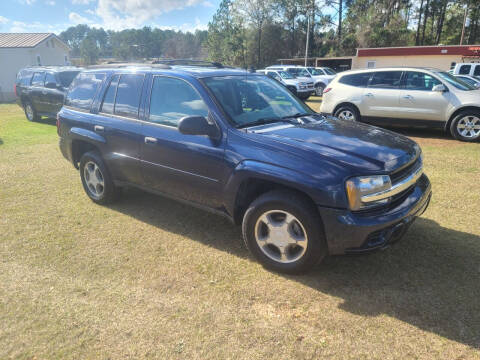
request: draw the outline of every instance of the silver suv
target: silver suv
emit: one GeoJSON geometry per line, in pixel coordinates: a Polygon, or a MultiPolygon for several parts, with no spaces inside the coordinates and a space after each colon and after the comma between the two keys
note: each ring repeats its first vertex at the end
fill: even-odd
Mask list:
{"type": "Polygon", "coordinates": [[[314,84],[312,80],[307,78],[298,78],[286,71],[280,70],[273,70],[268,69],[260,71],[269,77],[274,79],[281,83],[285,86],[293,93],[298,97],[303,100],[308,99],[310,95],[312,95],[314,91],[314,84]]]}
{"type": "Polygon", "coordinates": [[[456,138],[463,141],[474,141],[480,139],[480,90],[443,71],[430,68],[382,68],[384,69],[349,71],[338,75],[324,91],[320,112],[331,114],[341,119],[366,122],[375,124],[420,127],[442,128],[450,132],[456,138]]]}
{"type": "Polygon", "coordinates": [[[331,69],[327,67],[313,68],[315,67],[307,67],[295,65],[275,65],[265,68],[268,70],[281,70],[286,71],[290,73],[298,78],[305,78],[314,81],[315,93],[318,96],[322,96],[323,91],[336,75],[336,73],[331,69]]]}

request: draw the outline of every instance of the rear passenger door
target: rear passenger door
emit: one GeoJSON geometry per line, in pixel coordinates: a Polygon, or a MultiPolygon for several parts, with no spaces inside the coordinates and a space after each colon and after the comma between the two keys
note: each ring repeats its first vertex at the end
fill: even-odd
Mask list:
{"type": "Polygon", "coordinates": [[[59,84],[57,79],[54,73],[50,72],[46,72],[44,84],[44,87],[42,91],[42,99],[44,106],[44,111],[52,115],[58,113],[61,108],[63,104],[64,96],[63,92],[59,90],[59,84]]]}
{"type": "Polygon", "coordinates": [[[403,71],[377,71],[379,72],[374,72],[367,87],[363,93],[361,115],[366,118],[363,120],[376,122],[376,120],[392,118],[400,118],[402,117],[399,111],[399,97],[402,75],[403,71]]]}
{"type": "Polygon", "coordinates": [[[210,117],[206,103],[198,91],[188,81],[178,78],[163,76],[154,76],[152,80],[151,94],[146,109],[146,122],[143,128],[144,141],[141,154],[144,176],[147,186],[172,196],[212,207],[219,207],[221,203],[222,176],[225,172],[224,153],[224,140],[213,140],[207,136],[183,135],[178,130],[178,123],[182,117],[196,115],[210,117]]]}
{"type": "Polygon", "coordinates": [[[44,86],[45,72],[35,72],[33,75],[29,92],[29,98],[35,110],[40,113],[44,112],[45,107],[43,95],[44,86]]]}
{"type": "Polygon", "coordinates": [[[93,122],[93,130],[105,138],[107,143],[105,148],[108,153],[104,154],[104,158],[113,177],[117,181],[134,184],[143,185],[143,178],[141,174],[140,159],[140,148],[143,140],[142,133],[142,123],[139,119],[139,109],[145,75],[143,74],[114,74],[111,78],[108,86],[105,92],[99,111],[93,122]]]}

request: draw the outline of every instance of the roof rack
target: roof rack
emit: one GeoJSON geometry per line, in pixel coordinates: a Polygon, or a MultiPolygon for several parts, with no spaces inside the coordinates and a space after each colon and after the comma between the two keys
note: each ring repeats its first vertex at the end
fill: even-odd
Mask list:
{"type": "Polygon", "coordinates": [[[156,60],[152,61],[152,64],[159,64],[172,65],[185,66],[208,67],[224,68],[226,67],[222,64],[218,62],[212,62],[204,60],[181,59],[158,59],[160,60],[156,60]]]}

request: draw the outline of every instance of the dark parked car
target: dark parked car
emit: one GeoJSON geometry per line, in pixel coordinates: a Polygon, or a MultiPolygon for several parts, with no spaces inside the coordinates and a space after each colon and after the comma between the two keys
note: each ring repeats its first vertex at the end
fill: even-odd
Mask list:
{"type": "Polygon", "coordinates": [[[361,253],[385,247],[399,239],[417,216],[421,215],[428,205],[432,188],[423,170],[421,150],[415,142],[403,136],[365,124],[327,118],[314,112],[282,86],[266,76],[241,70],[206,67],[163,66],[147,68],[98,69],[83,72],[74,80],[57,120],[60,148],[64,156],[78,169],[85,192],[95,203],[104,204],[115,200],[121,187],[131,186],[178,199],[224,215],[237,224],[241,224],[246,245],[261,263],[274,270],[290,273],[304,272],[328,254],[361,253]]]}
{"type": "Polygon", "coordinates": [[[75,67],[55,66],[50,66],[46,67],[30,67],[22,69],[18,72],[14,88],[17,99],[17,103],[24,109],[26,116],[29,121],[36,121],[42,116],[55,117],[63,104],[65,94],[69,86],[75,77],[81,70],[75,67]]]}

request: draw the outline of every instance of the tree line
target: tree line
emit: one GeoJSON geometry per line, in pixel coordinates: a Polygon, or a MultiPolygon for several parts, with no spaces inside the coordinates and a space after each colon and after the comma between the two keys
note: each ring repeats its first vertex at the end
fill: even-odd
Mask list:
{"type": "Polygon", "coordinates": [[[82,57],[87,64],[93,63],[102,57],[113,57],[124,60],[152,58],[178,58],[207,59],[232,65],[261,67],[274,63],[280,58],[300,57],[305,55],[307,34],[309,39],[308,56],[353,56],[357,47],[411,46],[416,45],[440,45],[475,44],[480,43],[480,9],[479,0],[222,0],[206,31],[198,31],[194,33],[147,28],[118,31],[91,28],[86,25],[77,25],[61,33],[60,37],[72,47],[72,55],[82,57]]]}

